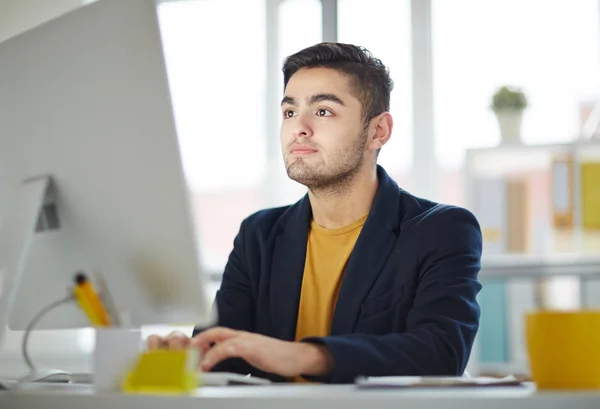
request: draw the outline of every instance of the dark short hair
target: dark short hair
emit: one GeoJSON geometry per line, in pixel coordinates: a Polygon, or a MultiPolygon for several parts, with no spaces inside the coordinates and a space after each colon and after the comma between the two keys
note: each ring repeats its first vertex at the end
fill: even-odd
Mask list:
{"type": "Polygon", "coordinates": [[[393,82],[390,77],[388,68],[378,59],[374,57],[366,48],[349,44],[325,42],[304,49],[286,58],[283,64],[284,88],[286,87],[291,77],[299,70],[303,68],[328,68],[340,71],[349,77],[356,97],[361,101],[363,110],[362,114],[365,123],[383,112],[390,111],[390,95],[393,88],[393,82]]]}

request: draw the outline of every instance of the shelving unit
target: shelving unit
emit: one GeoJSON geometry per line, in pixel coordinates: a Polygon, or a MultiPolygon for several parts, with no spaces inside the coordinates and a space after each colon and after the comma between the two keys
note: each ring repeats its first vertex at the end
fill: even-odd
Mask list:
{"type": "MultiPolygon", "coordinates": [[[[574,224],[572,234],[575,248],[582,243],[576,241],[584,237],[586,233],[582,229],[581,176],[580,168],[582,163],[591,160],[600,162],[600,140],[596,139],[581,141],[575,141],[570,143],[533,145],[517,144],[508,144],[487,148],[470,149],[466,151],[464,176],[465,180],[465,197],[468,208],[477,212],[477,192],[481,179],[508,178],[529,172],[546,172],[551,179],[553,158],[561,156],[571,156],[573,161],[572,190],[568,192],[568,199],[572,200],[574,224]]],[[[542,253],[548,252],[555,253],[556,249],[537,248],[532,251],[542,253]]],[[[551,201],[555,198],[551,196],[543,199],[551,201]]],[[[551,190],[551,194],[558,193],[551,190]]],[[[596,250],[600,252],[600,245],[596,250]]],[[[548,224],[552,224],[549,219],[548,224]]]]}
{"type": "Polygon", "coordinates": [[[531,308],[554,307],[547,301],[556,295],[578,298],[572,305],[587,307],[600,297],[600,231],[583,229],[582,214],[580,165],[585,161],[600,161],[600,139],[559,144],[530,145],[520,144],[501,145],[496,147],[466,150],[465,187],[466,205],[480,220],[484,237],[484,251],[480,276],[484,286],[480,298],[482,309],[482,321],[473,354],[472,373],[489,368],[505,368],[509,372],[526,369],[526,357],[524,351],[523,316],[531,308]],[[557,157],[571,157],[571,187],[560,192],[553,187],[553,166],[557,157]],[[572,205],[572,225],[567,228],[558,228],[552,203],[557,200],[572,205]],[[525,200],[522,192],[508,201],[507,180],[525,181],[525,200]],[[507,206],[526,209],[527,216],[507,215],[507,206]],[[516,245],[507,242],[516,238],[516,245]]]}
{"type": "Polygon", "coordinates": [[[480,276],[489,279],[526,277],[545,280],[558,276],[586,277],[597,274],[600,269],[600,231],[587,230],[583,228],[581,180],[580,170],[582,162],[592,160],[600,162],[600,139],[558,144],[531,145],[519,144],[506,144],[495,147],[467,150],[465,167],[466,205],[480,220],[484,237],[484,268],[480,276]],[[527,191],[527,197],[514,205],[528,207],[520,210],[529,216],[515,217],[527,225],[517,226],[520,230],[510,233],[506,206],[510,206],[507,191],[498,194],[499,204],[490,195],[506,189],[504,182],[512,178],[526,178],[533,174],[538,175],[533,184],[544,185],[531,192],[527,191]],[[553,160],[557,157],[568,157],[572,159],[570,180],[570,186],[559,192],[553,185],[553,160]],[[572,226],[568,228],[556,228],[552,203],[557,201],[569,202],[572,209],[572,226]],[[527,235],[525,243],[516,243],[522,247],[515,253],[508,240],[521,233],[527,235]],[[486,183],[495,184],[486,188],[486,183]]]}

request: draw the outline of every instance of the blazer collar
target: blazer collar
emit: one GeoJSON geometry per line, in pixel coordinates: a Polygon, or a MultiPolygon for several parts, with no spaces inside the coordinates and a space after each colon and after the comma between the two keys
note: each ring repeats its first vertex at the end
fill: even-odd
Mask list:
{"type": "Polygon", "coordinates": [[[379,185],[371,209],[353,250],[347,264],[335,309],[332,326],[331,335],[345,334],[353,332],[363,302],[383,268],[397,240],[400,228],[401,213],[400,198],[401,192],[398,186],[379,165],[377,170],[379,185]]]}

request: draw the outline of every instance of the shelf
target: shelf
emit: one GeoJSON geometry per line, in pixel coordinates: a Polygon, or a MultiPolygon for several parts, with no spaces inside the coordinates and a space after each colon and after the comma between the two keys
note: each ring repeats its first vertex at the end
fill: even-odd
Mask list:
{"type": "Polygon", "coordinates": [[[531,255],[527,254],[510,254],[484,257],[482,261],[482,268],[479,275],[480,279],[516,279],[521,278],[525,279],[551,277],[552,276],[575,276],[589,279],[592,278],[600,278],[600,255],[584,254],[531,255]]]}
{"type": "Polygon", "coordinates": [[[465,168],[467,177],[479,177],[489,175],[501,175],[516,170],[520,172],[544,169],[549,169],[553,156],[570,153],[579,161],[590,159],[595,160],[600,157],[600,140],[590,140],[586,141],[576,141],[564,143],[544,144],[504,144],[491,147],[466,149],[465,168]]]}

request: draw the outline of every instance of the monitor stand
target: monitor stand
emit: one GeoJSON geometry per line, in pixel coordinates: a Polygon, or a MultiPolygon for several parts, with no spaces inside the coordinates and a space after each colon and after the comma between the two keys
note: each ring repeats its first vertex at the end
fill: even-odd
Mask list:
{"type": "MultiPolygon", "coordinates": [[[[14,303],[14,296],[19,285],[33,239],[36,232],[54,229],[59,227],[52,181],[50,176],[41,176],[24,180],[17,190],[6,212],[0,220],[0,284],[0,346],[3,342],[5,329],[8,328],[9,319],[14,303]]],[[[70,377],[70,373],[59,370],[36,370],[32,368],[29,374],[21,378],[21,382],[61,382],[70,377]]]]}
{"type": "Polygon", "coordinates": [[[8,326],[10,316],[14,303],[14,297],[17,292],[29,252],[43,207],[47,197],[50,196],[51,177],[40,177],[23,181],[12,198],[6,212],[0,220],[0,275],[2,282],[0,297],[0,342],[4,339],[3,332],[8,326]]]}

